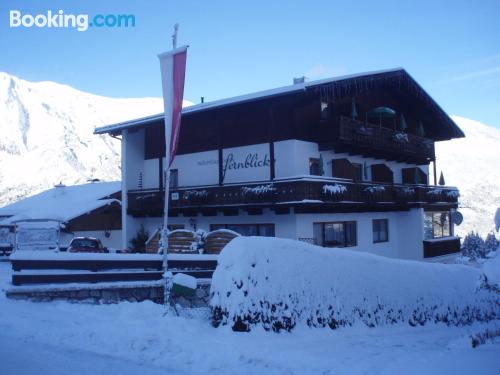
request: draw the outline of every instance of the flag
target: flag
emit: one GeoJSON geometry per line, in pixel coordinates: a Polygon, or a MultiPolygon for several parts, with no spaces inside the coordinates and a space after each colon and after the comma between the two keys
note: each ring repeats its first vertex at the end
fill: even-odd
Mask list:
{"type": "Polygon", "coordinates": [[[174,159],[176,152],[179,139],[181,120],[181,114],[184,90],[185,72],[187,53],[187,45],[164,53],[159,55],[164,105],[165,121],[166,153],[168,160],[168,167],[170,167],[174,159]]]}

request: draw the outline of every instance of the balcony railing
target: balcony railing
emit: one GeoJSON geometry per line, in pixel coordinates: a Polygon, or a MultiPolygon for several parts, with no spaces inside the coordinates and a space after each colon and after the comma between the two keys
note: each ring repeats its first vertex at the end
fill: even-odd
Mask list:
{"type": "Polygon", "coordinates": [[[386,154],[390,157],[396,157],[400,156],[424,162],[435,158],[434,148],[434,144],[432,140],[411,134],[398,131],[342,116],[338,120],[338,141],[349,145],[371,150],[386,154]]]}
{"type": "MultiPolygon", "coordinates": [[[[442,187],[419,185],[407,185],[385,184],[365,182],[356,182],[340,179],[325,179],[304,178],[292,180],[280,180],[274,182],[202,187],[171,190],[169,204],[170,210],[181,209],[194,209],[248,206],[275,206],[323,204],[348,205],[387,206],[391,204],[395,205],[404,206],[439,203],[456,204],[458,197],[458,190],[451,187],[442,187]]],[[[128,192],[128,213],[134,215],[162,216],[164,192],[157,190],[136,190],[128,192]]]]}

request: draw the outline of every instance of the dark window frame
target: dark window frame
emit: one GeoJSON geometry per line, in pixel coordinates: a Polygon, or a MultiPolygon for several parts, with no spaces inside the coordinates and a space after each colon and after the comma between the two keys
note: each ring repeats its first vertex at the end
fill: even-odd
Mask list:
{"type": "Polygon", "coordinates": [[[170,170],[169,185],[169,189],[172,190],[178,189],[179,186],[178,181],[178,169],[172,169],[170,170]]]}
{"type": "Polygon", "coordinates": [[[435,239],[447,238],[453,236],[453,232],[451,218],[451,210],[430,210],[428,211],[424,211],[424,240],[435,239]],[[447,219],[441,223],[441,218],[443,214],[446,215],[447,219]],[[436,234],[435,227],[439,227],[441,233],[436,234]],[[429,221],[428,216],[431,216],[430,223],[431,224],[430,228],[428,227],[429,221]],[[428,234],[432,234],[432,237],[428,238],[428,234]],[[439,215],[439,222],[437,219],[436,215],[439,215]],[[447,234],[445,234],[445,227],[447,230],[447,234]],[[447,227],[443,224],[447,223],[447,227]]]}
{"type": "Polygon", "coordinates": [[[309,175],[314,176],[321,176],[321,172],[320,159],[318,158],[309,158],[309,175]],[[317,173],[314,173],[314,168],[317,168],[317,173]]]}
{"type": "Polygon", "coordinates": [[[363,175],[363,164],[361,163],[350,163],[353,165],[355,173],[354,180],[357,181],[362,181],[364,180],[363,175]]]}
{"type": "Polygon", "coordinates": [[[313,223],[313,226],[318,225],[321,227],[320,232],[321,238],[322,236],[320,245],[324,247],[337,248],[355,247],[358,245],[357,238],[357,221],[353,220],[348,220],[346,221],[320,222],[313,223]],[[343,235],[343,243],[340,245],[335,244],[331,241],[327,241],[325,228],[329,225],[339,225],[342,227],[343,235]],[[354,238],[352,242],[349,242],[346,229],[349,226],[351,226],[352,233],[354,238]]]}
{"type": "Polygon", "coordinates": [[[381,219],[373,219],[372,222],[372,235],[373,243],[380,243],[389,242],[389,221],[386,217],[381,219]],[[382,230],[385,229],[385,239],[380,239],[382,236],[382,230]],[[382,228],[384,227],[379,225],[382,223],[385,223],[385,228],[382,228]],[[376,233],[378,233],[378,240],[376,240],[376,233]]]}
{"type": "MultiPolygon", "coordinates": [[[[270,237],[275,237],[276,229],[276,228],[275,224],[271,223],[249,223],[247,224],[210,224],[210,231],[212,231],[220,229],[227,229],[232,230],[232,229],[228,227],[243,227],[252,226],[256,227],[257,236],[264,236],[261,231],[262,228],[266,226],[271,227],[272,227],[272,236],[270,237]]],[[[235,231],[237,232],[241,234],[241,233],[236,230],[235,231]]]]}

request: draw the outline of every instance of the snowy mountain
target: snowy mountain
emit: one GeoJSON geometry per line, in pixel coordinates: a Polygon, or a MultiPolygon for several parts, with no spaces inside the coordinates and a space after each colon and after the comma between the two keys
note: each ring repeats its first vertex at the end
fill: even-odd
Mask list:
{"type": "Polygon", "coordinates": [[[438,172],[442,169],[446,184],[459,187],[461,193],[459,211],[463,212],[464,222],[456,228],[456,233],[462,236],[472,230],[478,231],[483,237],[490,231],[494,229],[494,219],[495,213],[500,204],[500,129],[494,128],[472,120],[457,116],[451,116],[467,137],[450,141],[436,143],[437,164],[438,172]]]}
{"type": "MultiPolygon", "coordinates": [[[[5,73],[0,74],[0,206],[52,187],[60,181],[68,185],[85,182],[92,177],[107,181],[120,179],[120,143],[109,136],[93,136],[94,127],[161,112],[162,108],[162,98],[119,99],[103,97],[79,91],[68,86],[50,82],[31,83],[5,73]]],[[[485,125],[478,122],[455,116],[453,118],[466,134],[467,138],[437,143],[438,174],[442,169],[447,185],[457,185],[461,191],[461,210],[464,215],[464,223],[457,228],[457,233],[463,235],[472,229],[477,230],[484,235],[493,228],[493,219],[496,209],[500,204],[500,130],[485,125]]]]}
{"type": "Polygon", "coordinates": [[[107,98],[82,92],[65,85],[49,82],[31,83],[5,73],[0,74],[0,207],[27,195],[31,195],[49,188],[60,182],[68,185],[85,182],[89,179],[96,178],[107,181],[120,179],[120,142],[108,136],[93,136],[94,127],[161,112],[163,107],[161,98],[121,99],[107,98]]]}

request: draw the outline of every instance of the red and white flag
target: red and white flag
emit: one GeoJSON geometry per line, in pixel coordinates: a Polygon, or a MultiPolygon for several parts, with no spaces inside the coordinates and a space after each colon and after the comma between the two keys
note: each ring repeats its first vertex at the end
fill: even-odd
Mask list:
{"type": "Polygon", "coordinates": [[[168,167],[170,167],[174,159],[176,152],[179,139],[181,120],[181,114],[183,99],[185,75],[185,71],[187,54],[187,45],[159,55],[162,83],[164,105],[165,121],[166,155],[168,158],[168,167]]]}

